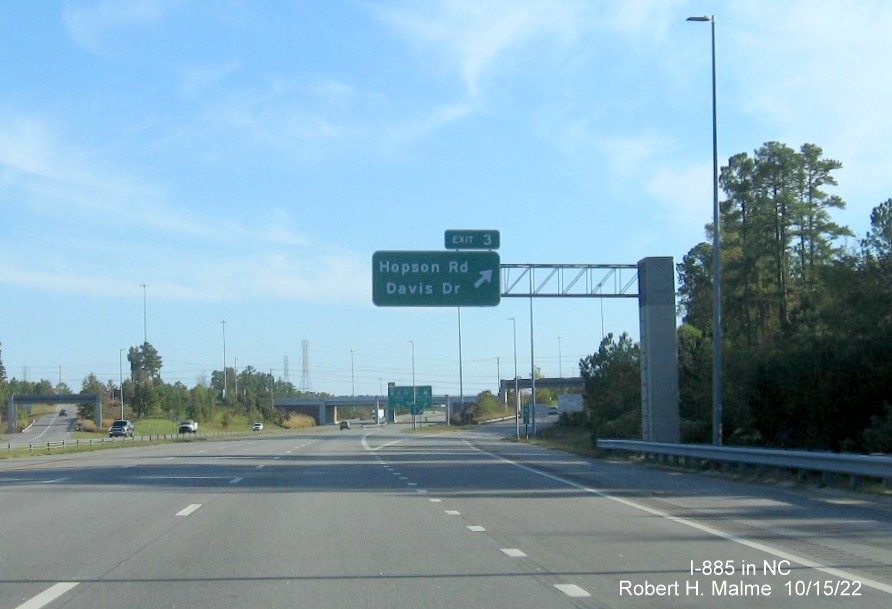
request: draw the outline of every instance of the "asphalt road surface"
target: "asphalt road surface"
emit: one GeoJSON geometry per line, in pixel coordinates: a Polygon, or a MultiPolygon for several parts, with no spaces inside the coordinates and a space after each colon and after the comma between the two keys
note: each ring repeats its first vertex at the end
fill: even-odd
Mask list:
{"type": "Polygon", "coordinates": [[[145,608],[506,608],[603,607],[694,608],[889,608],[892,604],[892,505],[859,495],[759,485],[619,463],[589,460],[501,439],[506,428],[445,434],[405,433],[405,424],[324,432],[134,447],[83,454],[0,461],[0,512],[3,516],[0,558],[0,609],[140,607],[145,608]]]}
{"type": "MultiPolygon", "coordinates": [[[[59,416],[58,412],[41,416],[35,420],[33,425],[25,432],[9,435],[1,435],[2,440],[1,444],[13,447],[52,442],[57,442],[68,439],[75,428],[76,418],[74,409],[67,408],[68,416],[59,416]]],[[[2,431],[6,432],[5,425],[2,431]]]]}

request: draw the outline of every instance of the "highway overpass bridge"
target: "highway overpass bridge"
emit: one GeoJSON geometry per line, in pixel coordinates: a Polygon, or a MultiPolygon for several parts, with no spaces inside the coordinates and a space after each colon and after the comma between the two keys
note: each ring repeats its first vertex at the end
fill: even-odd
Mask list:
{"type": "MultiPolygon", "coordinates": [[[[535,384],[537,388],[575,389],[581,390],[585,387],[582,377],[543,377],[535,379],[535,384]]],[[[520,378],[516,379],[500,379],[499,395],[504,400],[508,391],[513,391],[516,383],[519,390],[532,388],[532,382],[530,378],[520,378]]]]}
{"type": "MultiPolygon", "coordinates": [[[[274,406],[278,409],[288,412],[294,412],[313,417],[319,425],[334,424],[339,421],[338,412],[338,407],[381,408],[386,411],[385,420],[392,423],[394,419],[394,412],[388,407],[388,396],[372,396],[330,396],[322,398],[278,398],[274,400],[274,406]]],[[[478,400],[476,395],[466,397],[442,395],[432,395],[432,407],[446,407],[450,414],[454,408],[463,404],[474,404],[478,400]]]]}

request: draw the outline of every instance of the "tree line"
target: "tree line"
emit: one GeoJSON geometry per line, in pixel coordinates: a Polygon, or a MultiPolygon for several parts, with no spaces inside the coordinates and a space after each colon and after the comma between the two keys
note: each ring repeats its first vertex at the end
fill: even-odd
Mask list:
{"type": "MultiPolygon", "coordinates": [[[[163,416],[170,418],[190,418],[200,422],[210,421],[219,414],[224,418],[244,414],[247,418],[281,422],[283,414],[274,407],[274,399],[282,397],[324,397],[329,394],[298,391],[292,383],[274,377],[272,373],[262,373],[249,365],[237,371],[233,368],[212,371],[210,382],[200,378],[191,389],[181,382],[167,383],[162,378],[163,359],[153,345],[146,342],[128,349],[129,375],[121,384],[113,380],[102,381],[92,372],[83,379],[79,394],[100,394],[104,414],[118,416],[121,398],[136,418],[163,416]]],[[[9,396],[15,394],[72,394],[72,390],[62,382],[56,385],[45,379],[34,382],[7,378],[0,348],[0,399],[4,405],[9,396]]],[[[94,419],[94,404],[84,404],[79,407],[78,415],[86,419],[94,419]]]]}
{"type": "MultiPolygon", "coordinates": [[[[841,451],[892,452],[892,198],[877,205],[870,215],[870,230],[858,241],[849,228],[832,221],[831,212],[845,208],[845,201],[828,191],[838,183],[834,174],[843,164],[825,157],[821,147],[808,143],[796,150],[778,142],[767,142],[752,154],[735,154],[721,171],[720,231],[722,294],[724,443],[841,451]]],[[[683,442],[710,442],[711,433],[713,247],[705,241],[692,247],[677,266],[679,312],[683,323],[678,329],[680,400],[683,442]]],[[[588,423],[599,437],[640,437],[640,387],[638,347],[625,334],[617,338],[605,336],[597,352],[579,363],[586,384],[588,423]]],[[[715,227],[707,224],[706,233],[710,240],[715,227]]]]}

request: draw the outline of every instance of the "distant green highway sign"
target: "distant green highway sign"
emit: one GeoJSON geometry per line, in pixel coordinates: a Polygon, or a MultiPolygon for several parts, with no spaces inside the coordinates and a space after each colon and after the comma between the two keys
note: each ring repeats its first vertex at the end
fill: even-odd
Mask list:
{"type": "Polygon", "coordinates": [[[415,386],[413,391],[413,386],[392,386],[388,385],[388,401],[391,409],[400,408],[409,408],[412,414],[421,414],[423,410],[432,406],[432,386],[415,386]]]}
{"type": "Polygon", "coordinates": [[[373,303],[378,306],[408,307],[417,306],[494,306],[500,303],[500,259],[498,253],[489,251],[378,251],[373,254],[373,303]]]}
{"type": "Polygon", "coordinates": [[[499,249],[500,243],[500,233],[496,230],[445,230],[445,248],[450,249],[473,250],[494,250],[499,249]]]}

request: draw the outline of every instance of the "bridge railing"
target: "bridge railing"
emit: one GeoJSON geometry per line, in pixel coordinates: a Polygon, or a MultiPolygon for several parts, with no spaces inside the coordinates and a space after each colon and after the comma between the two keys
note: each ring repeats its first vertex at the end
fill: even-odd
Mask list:
{"type": "Polygon", "coordinates": [[[598,439],[595,444],[599,449],[631,452],[657,458],[662,461],[673,461],[687,465],[691,462],[710,463],[800,471],[800,476],[805,472],[819,472],[827,479],[835,474],[846,475],[852,477],[852,485],[857,486],[863,478],[882,480],[887,487],[892,487],[892,457],[834,453],[826,452],[738,447],[720,447],[711,445],[666,443],[624,440],[598,439]]]}

